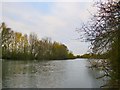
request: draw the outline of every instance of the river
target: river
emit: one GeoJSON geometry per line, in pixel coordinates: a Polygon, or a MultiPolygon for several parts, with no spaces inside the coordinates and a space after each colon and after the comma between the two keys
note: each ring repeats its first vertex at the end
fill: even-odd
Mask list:
{"type": "Polygon", "coordinates": [[[96,70],[92,70],[86,66],[89,66],[89,61],[88,63],[87,59],[74,59],[72,60],[63,60],[45,61],[23,61],[3,60],[2,63],[2,87],[5,88],[99,88],[103,83],[104,82],[100,79],[95,79],[100,76],[100,72],[96,70]]]}

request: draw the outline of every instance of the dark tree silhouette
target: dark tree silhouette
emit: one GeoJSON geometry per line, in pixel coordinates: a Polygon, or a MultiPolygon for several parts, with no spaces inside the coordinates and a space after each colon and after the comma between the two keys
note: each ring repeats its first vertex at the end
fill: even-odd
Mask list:
{"type": "Polygon", "coordinates": [[[107,59],[101,60],[103,61],[97,62],[99,63],[99,67],[97,68],[101,67],[104,69],[102,70],[106,73],[102,76],[104,77],[105,76],[110,77],[109,83],[106,85],[104,86],[111,87],[116,87],[120,88],[120,0],[109,0],[102,2],[98,2],[95,4],[98,8],[98,12],[97,13],[93,15],[93,17],[87,24],[83,24],[82,28],[80,29],[83,30],[85,33],[85,40],[91,42],[91,49],[93,54],[105,54],[107,59]]]}

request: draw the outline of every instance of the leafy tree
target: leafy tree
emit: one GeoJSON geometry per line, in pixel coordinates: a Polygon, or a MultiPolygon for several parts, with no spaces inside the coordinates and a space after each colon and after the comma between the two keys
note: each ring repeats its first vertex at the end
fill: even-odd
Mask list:
{"type": "Polygon", "coordinates": [[[0,25],[0,60],[2,57],[2,34],[1,36],[2,30],[2,25],[0,25]]]}
{"type": "Polygon", "coordinates": [[[76,58],[72,52],[69,52],[67,58],[72,59],[76,58]]]}
{"type": "Polygon", "coordinates": [[[31,33],[29,37],[30,50],[31,54],[30,52],[31,59],[35,59],[36,55],[36,50],[38,38],[36,34],[35,33],[31,33]]]}
{"type": "Polygon", "coordinates": [[[56,59],[66,59],[67,57],[68,51],[67,47],[63,44],[62,44],[55,42],[53,43],[52,52],[52,58],[54,59],[58,58],[56,59]]]}
{"type": "Polygon", "coordinates": [[[2,23],[1,27],[2,27],[1,35],[2,39],[2,49],[3,55],[1,56],[5,57],[3,56],[8,56],[5,58],[9,58],[9,53],[10,45],[12,41],[11,38],[13,33],[12,32],[11,28],[9,28],[4,24],[6,23],[2,23]]]}
{"type": "Polygon", "coordinates": [[[38,39],[37,34],[33,33],[30,34],[28,39],[28,37],[27,34],[23,35],[23,34],[19,32],[15,32],[9,28],[7,27],[5,23],[2,23],[1,27],[2,31],[1,29],[2,45],[1,44],[2,48],[2,58],[6,59],[10,59],[19,60],[19,59],[24,60],[44,60],[59,59],[63,59],[72,58],[73,56],[73,54],[68,50],[67,46],[66,46],[63,44],[56,42],[52,42],[50,38],[46,38],[38,39]]]}

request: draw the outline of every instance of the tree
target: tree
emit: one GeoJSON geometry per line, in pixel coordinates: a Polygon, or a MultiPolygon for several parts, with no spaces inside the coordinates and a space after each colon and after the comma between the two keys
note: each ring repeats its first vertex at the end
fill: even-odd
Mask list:
{"type": "Polygon", "coordinates": [[[30,53],[31,59],[35,59],[36,55],[36,49],[37,51],[36,47],[37,49],[37,44],[38,38],[36,34],[35,33],[31,33],[29,36],[29,42],[30,46],[29,44],[30,48],[30,53]]]}
{"type": "Polygon", "coordinates": [[[1,31],[2,43],[1,47],[2,45],[2,58],[5,59],[24,60],[43,60],[60,59],[66,59],[69,57],[67,56],[72,57],[72,53],[70,53],[67,47],[63,44],[56,42],[52,42],[50,38],[47,37],[47,38],[38,39],[37,34],[33,33],[30,34],[28,39],[28,37],[27,34],[23,35],[22,33],[18,32],[16,32],[7,27],[5,23],[2,23],[1,27],[0,28],[2,29],[1,31]]]}
{"type": "Polygon", "coordinates": [[[102,63],[104,63],[100,66],[104,67],[105,75],[103,76],[109,76],[111,78],[108,84],[106,85],[109,87],[116,87],[120,88],[120,51],[119,53],[120,49],[120,2],[119,0],[117,1],[113,0],[109,0],[106,2],[99,2],[95,5],[98,7],[98,13],[92,16],[94,17],[92,19],[89,24],[88,22],[87,25],[83,25],[83,27],[81,29],[85,31],[85,40],[91,42],[91,45],[92,53],[97,54],[103,54],[105,53],[108,59],[107,58],[107,63],[106,60],[102,60],[102,63]]]}
{"type": "Polygon", "coordinates": [[[72,52],[68,52],[67,58],[72,59],[76,58],[78,56],[75,57],[73,53],[72,52]]]}
{"type": "Polygon", "coordinates": [[[2,44],[2,56],[8,58],[10,58],[9,54],[11,42],[12,42],[12,39],[11,39],[13,32],[10,27],[9,29],[4,22],[3,22],[1,26],[2,30],[1,32],[2,44]]]}
{"type": "MultiPolygon", "coordinates": [[[[1,65],[0,72],[0,77],[2,77],[2,60],[1,62],[2,56],[2,40],[1,36],[3,35],[1,35],[2,29],[2,25],[0,25],[0,67],[1,65]]],[[[2,78],[0,78],[0,87],[2,87],[2,78]]]]}
{"type": "Polygon", "coordinates": [[[42,41],[42,57],[45,59],[51,59],[52,47],[52,43],[51,38],[45,37],[47,38],[42,38],[41,43],[42,41]]]}
{"type": "Polygon", "coordinates": [[[68,48],[63,44],[57,43],[59,42],[54,42],[52,48],[52,58],[55,59],[67,59],[68,52],[68,48]]]}

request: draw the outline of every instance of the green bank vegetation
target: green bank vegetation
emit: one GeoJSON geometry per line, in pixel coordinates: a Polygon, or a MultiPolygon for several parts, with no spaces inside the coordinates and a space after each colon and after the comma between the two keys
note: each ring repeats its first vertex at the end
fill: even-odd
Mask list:
{"type": "Polygon", "coordinates": [[[23,35],[22,33],[13,31],[11,28],[7,27],[5,23],[3,22],[1,25],[1,30],[2,46],[1,44],[2,48],[2,59],[6,59],[19,60],[46,60],[63,59],[69,59],[74,58],[74,57],[73,53],[68,50],[67,46],[61,43],[55,41],[53,43],[50,38],[45,38],[39,39],[37,35],[38,34],[32,33],[28,36],[27,34],[23,35]]]}
{"type": "Polygon", "coordinates": [[[98,12],[95,14],[94,14],[92,19],[87,24],[83,24],[82,28],[81,28],[85,33],[83,37],[83,39],[85,35],[85,41],[91,42],[91,49],[93,54],[101,55],[105,54],[105,58],[108,58],[100,61],[96,62],[97,66],[94,68],[102,68],[103,72],[104,70],[104,75],[101,77],[107,77],[111,78],[109,79],[107,84],[100,87],[118,88],[120,88],[120,0],[108,0],[104,2],[98,2],[95,4],[98,8],[98,12]]]}
{"type": "Polygon", "coordinates": [[[106,59],[108,57],[105,53],[103,54],[99,54],[87,53],[88,54],[78,55],[77,54],[76,58],[81,58],[94,59],[106,59]]]}

